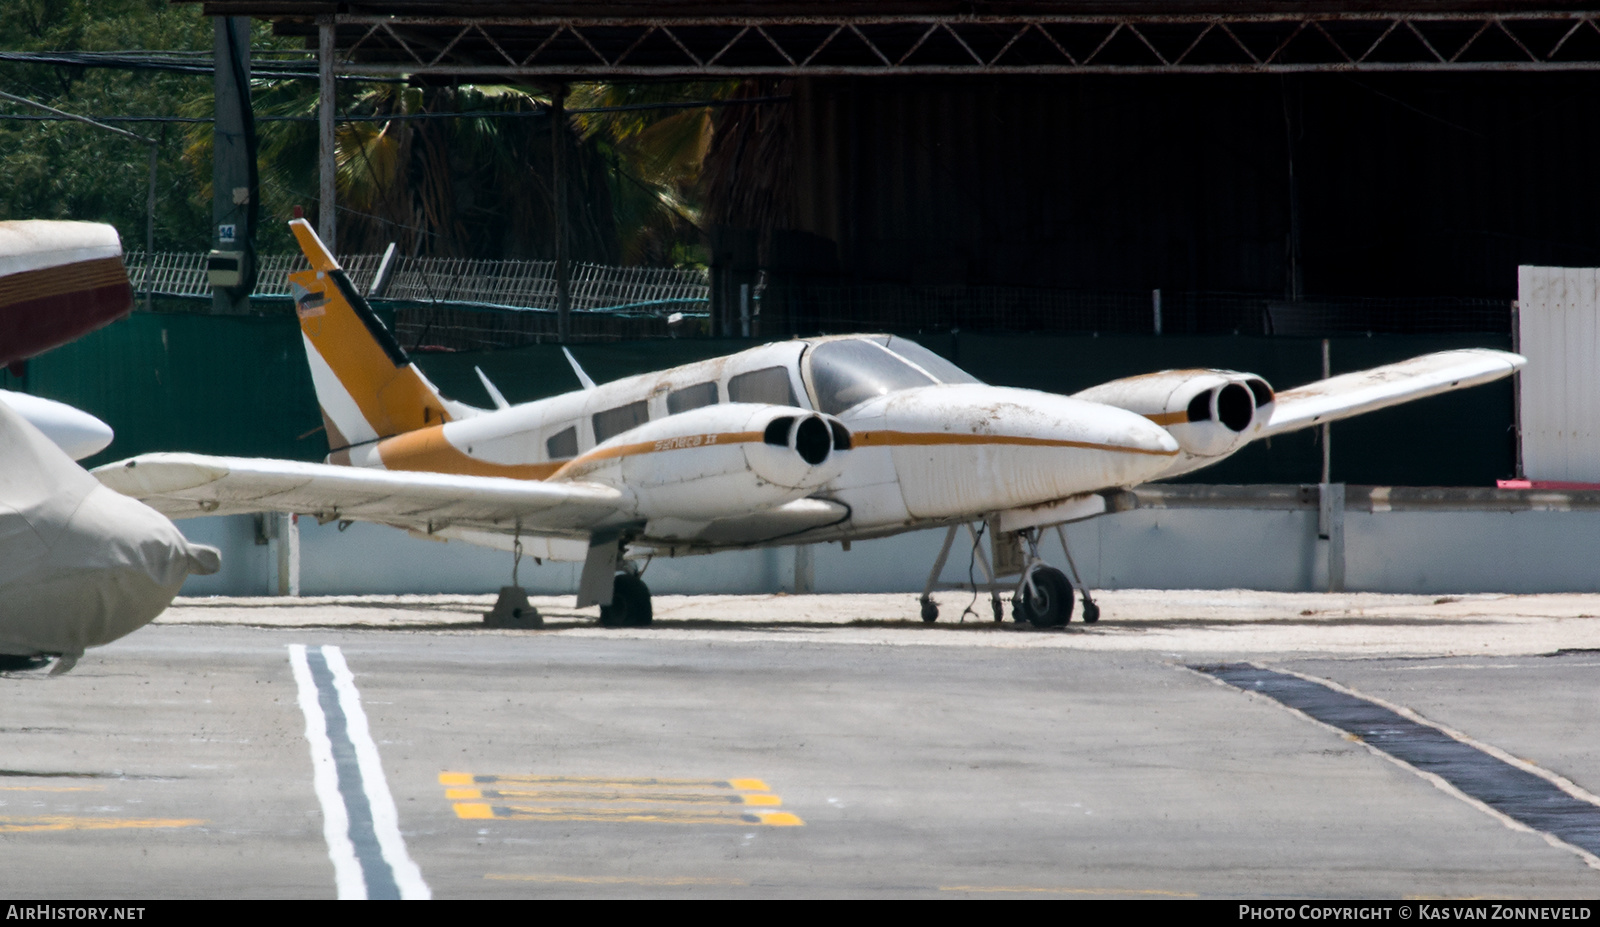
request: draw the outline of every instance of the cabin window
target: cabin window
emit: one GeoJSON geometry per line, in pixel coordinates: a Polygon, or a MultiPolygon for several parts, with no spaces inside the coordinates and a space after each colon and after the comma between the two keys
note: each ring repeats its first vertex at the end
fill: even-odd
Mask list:
{"type": "Polygon", "coordinates": [[[578,455],[578,442],[576,426],[569,426],[546,440],[547,450],[550,460],[561,460],[570,459],[578,455]]]}
{"type": "Polygon", "coordinates": [[[755,403],[792,406],[798,405],[792,389],[788,368],[781,366],[774,366],[733,376],[728,383],[729,402],[755,403]]]}
{"type": "Polygon", "coordinates": [[[717,403],[717,382],[711,381],[690,386],[670,392],[667,398],[667,407],[669,414],[676,414],[717,403]]]}
{"type": "Polygon", "coordinates": [[[623,433],[648,421],[647,401],[641,400],[612,409],[596,413],[592,417],[596,443],[602,443],[610,438],[623,433]]]}

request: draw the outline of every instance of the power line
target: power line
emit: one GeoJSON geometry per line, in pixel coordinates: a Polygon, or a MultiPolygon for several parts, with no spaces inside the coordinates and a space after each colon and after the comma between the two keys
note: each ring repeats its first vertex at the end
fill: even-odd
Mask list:
{"type": "MultiPolygon", "coordinates": [[[[350,123],[455,119],[512,118],[545,117],[549,108],[541,104],[537,110],[513,111],[471,111],[451,113],[411,113],[380,115],[347,115],[334,117],[336,122],[350,123]]],[[[791,96],[773,96],[721,101],[715,100],[638,104],[565,110],[567,114],[577,115],[669,109],[686,109],[785,102],[792,100],[791,96]]],[[[93,118],[101,122],[209,124],[215,121],[209,117],[148,116],[102,116],[93,118]]],[[[63,121],[72,117],[44,115],[0,113],[0,120],[25,121],[63,121]]],[[[318,122],[318,116],[263,116],[257,115],[256,122],[318,122]]]]}

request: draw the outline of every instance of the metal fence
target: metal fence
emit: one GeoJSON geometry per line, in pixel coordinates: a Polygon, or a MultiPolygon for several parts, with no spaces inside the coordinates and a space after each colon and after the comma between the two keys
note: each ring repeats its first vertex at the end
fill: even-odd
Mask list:
{"type": "MultiPolygon", "coordinates": [[[[1072,290],[989,285],[921,286],[888,283],[846,284],[775,280],[755,289],[752,335],[764,338],[857,331],[944,332],[1327,336],[1367,333],[1402,334],[1510,333],[1512,313],[1511,299],[1452,297],[1308,297],[1298,300],[1259,294],[1194,291],[1072,290]]],[[[375,305],[393,312],[393,326],[403,343],[425,349],[470,350],[513,347],[556,338],[554,262],[401,258],[375,305]]],[[[572,338],[586,342],[737,333],[737,321],[711,319],[711,289],[706,271],[576,264],[571,274],[572,338]]],[[[133,253],[126,258],[135,292],[182,298],[210,298],[203,254],[133,253]]],[[[289,295],[287,273],[307,267],[301,255],[262,255],[254,298],[285,299],[289,295]]],[[[343,257],[342,263],[358,290],[368,292],[382,262],[378,254],[343,257]]]]}
{"type": "MultiPolygon", "coordinates": [[[[395,268],[381,298],[398,303],[441,304],[520,311],[553,312],[558,301],[554,261],[503,261],[442,258],[395,258],[395,268]]],[[[709,310],[709,280],[704,269],[622,267],[579,263],[572,265],[570,283],[571,308],[576,312],[665,317],[674,312],[697,318],[709,310]]],[[[161,253],[129,252],[125,259],[135,292],[173,297],[210,298],[205,253],[161,253]]],[[[253,297],[279,298],[289,296],[287,273],[308,268],[303,254],[258,255],[259,274],[253,297]]],[[[381,254],[343,256],[341,263],[359,291],[367,292],[381,265],[381,254]]]]}

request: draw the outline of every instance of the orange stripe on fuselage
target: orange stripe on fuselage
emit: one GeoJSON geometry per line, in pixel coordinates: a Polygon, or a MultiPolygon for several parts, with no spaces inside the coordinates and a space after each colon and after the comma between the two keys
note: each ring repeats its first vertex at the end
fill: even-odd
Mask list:
{"type": "Polygon", "coordinates": [[[1186,423],[1188,422],[1188,411],[1173,412],[1147,414],[1143,417],[1155,424],[1163,426],[1186,423]]]}
{"type": "Polygon", "coordinates": [[[1178,452],[1100,443],[1018,436],[973,434],[925,433],[890,431],[865,431],[852,433],[852,447],[919,446],[970,446],[993,445],[1088,449],[1168,457],[1176,456],[1178,452]]]}
{"type": "MultiPolygon", "coordinates": [[[[569,461],[534,464],[497,464],[472,457],[448,442],[440,425],[381,440],[376,447],[387,469],[536,480],[577,478],[592,470],[604,461],[633,456],[713,446],[762,442],[763,432],[714,433],[599,447],[569,461]]],[[[971,446],[994,445],[1090,449],[1173,457],[1178,453],[1114,445],[1017,436],[869,431],[852,434],[852,447],[925,446],[971,446]]]]}
{"type": "Polygon", "coordinates": [[[443,426],[432,426],[378,441],[377,451],[386,469],[477,476],[502,477],[529,480],[545,480],[561,469],[561,462],[533,464],[500,464],[481,460],[465,453],[450,443],[443,433],[443,426]]]}
{"type": "Polygon", "coordinates": [[[570,478],[591,470],[602,461],[637,455],[722,445],[759,442],[763,440],[763,432],[717,433],[685,436],[606,447],[599,447],[569,461],[555,474],[555,478],[570,478]]]}

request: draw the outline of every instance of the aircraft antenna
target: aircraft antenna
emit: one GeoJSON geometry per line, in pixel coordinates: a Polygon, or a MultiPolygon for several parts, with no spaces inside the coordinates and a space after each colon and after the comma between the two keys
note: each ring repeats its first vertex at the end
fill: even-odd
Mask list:
{"type": "Polygon", "coordinates": [[[562,351],[582,385],[586,389],[593,389],[596,385],[594,381],[588,376],[579,363],[567,348],[563,346],[562,351]]]}
{"type": "Polygon", "coordinates": [[[509,408],[510,404],[482,370],[475,365],[474,369],[487,392],[497,409],[504,409],[509,408]]]}

